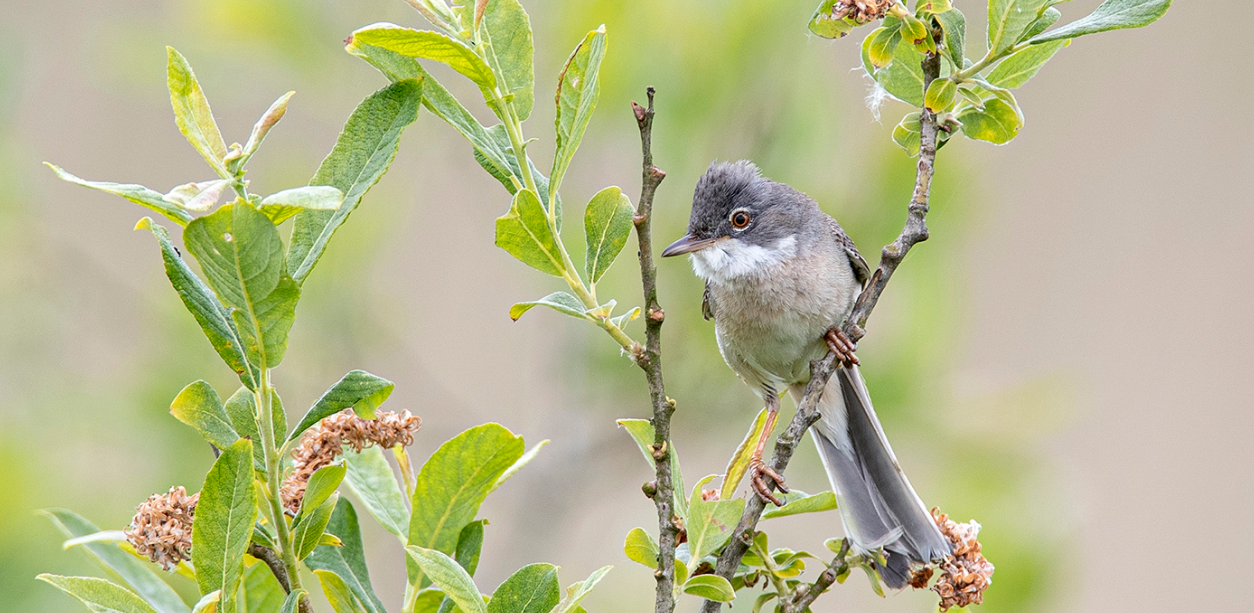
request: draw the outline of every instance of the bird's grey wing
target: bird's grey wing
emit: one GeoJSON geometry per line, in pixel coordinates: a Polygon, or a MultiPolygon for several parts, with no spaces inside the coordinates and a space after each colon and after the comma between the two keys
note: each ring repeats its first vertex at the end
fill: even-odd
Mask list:
{"type": "Polygon", "coordinates": [[[702,313],[705,320],[708,321],[713,320],[715,316],[713,305],[711,300],[710,287],[707,281],[703,294],[702,307],[702,313]]]}
{"type": "Polygon", "coordinates": [[[868,264],[858,251],[856,245],[839,224],[834,219],[829,217],[830,221],[830,228],[834,237],[844,250],[852,267],[855,277],[864,290],[872,274],[868,264]]]}

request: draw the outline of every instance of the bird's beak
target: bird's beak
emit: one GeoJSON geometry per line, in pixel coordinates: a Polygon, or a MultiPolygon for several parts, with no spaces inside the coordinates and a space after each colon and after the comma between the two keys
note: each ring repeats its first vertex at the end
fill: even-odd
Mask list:
{"type": "Polygon", "coordinates": [[[702,239],[698,239],[694,238],[690,235],[686,235],[681,238],[670,245],[662,252],[661,257],[668,257],[692,253],[706,248],[714,244],[717,239],[710,238],[702,239]]]}

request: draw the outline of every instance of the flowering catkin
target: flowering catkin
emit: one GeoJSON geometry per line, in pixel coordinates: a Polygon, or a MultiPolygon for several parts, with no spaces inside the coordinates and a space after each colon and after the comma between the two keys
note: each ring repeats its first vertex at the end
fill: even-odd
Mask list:
{"type": "Polygon", "coordinates": [[[376,420],[359,418],[350,408],[322,419],[304,434],[299,446],[293,452],[294,466],[292,472],[281,486],[281,494],[285,508],[293,513],[298,512],[310,477],[319,469],[330,464],[342,453],[345,445],[358,452],[374,444],[386,449],[398,446],[407,446],[413,443],[413,435],[421,428],[421,419],[406,410],[399,413],[378,410],[376,420]]]}
{"type": "Polygon", "coordinates": [[[188,495],[184,487],[175,485],[167,494],[155,494],[139,505],[130,525],[124,530],[127,540],[138,554],[148,556],[152,561],[168,571],[184,560],[190,559],[190,552],[192,545],[192,527],[195,508],[198,502],[199,494],[188,495]]]}
{"type": "Polygon", "coordinates": [[[894,0],[840,0],[832,6],[832,18],[837,20],[848,17],[859,24],[865,24],[884,17],[894,0]]]}
{"type": "Polygon", "coordinates": [[[980,604],[985,590],[990,586],[994,567],[981,553],[981,545],[977,538],[981,525],[974,521],[959,524],[934,508],[932,512],[935,520],[942,533],[950,540],[953,546],[953,554],[937,565],[941,575],[932,589],[940,595],[940,611],[944,612],[953,607],[965,607],[971,604],[980,604]]]}

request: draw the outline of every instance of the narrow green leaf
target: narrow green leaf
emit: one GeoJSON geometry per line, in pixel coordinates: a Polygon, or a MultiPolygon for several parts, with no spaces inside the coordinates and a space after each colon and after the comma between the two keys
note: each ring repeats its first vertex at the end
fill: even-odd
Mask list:
{"type": "Polygon", "coordinates": [[[988,0],[988,19],[987,40],[989,49],[993,56],[999,56],[1016,44],[1029,26],[1039,18],[1044,10],[1051,4],[1050,0],[988,0]]]}
{"type": "Polygon", "coordinates": [[[557,575],[557,567],[550,564],[536,563],[522,567],[498,586],[487,604],[486,609],[488,613],[549,613],[560,601],[561,591],[557,575]]]}
{"type": "Polygon", "coordinates": [[[236,167],[242,166],[254,155],[269,132],[285,115],[288,102],[295,92],[289,91],[276,100],[266,111],[254,126],[247,142],[243,150],[243,155],[236,167]]]}
{"type": "Polygon", "coordinates": [[[244,571],[242,595],[243,611],[247,613],[274,613],[280,610],[285,600],[286,594],[269,568],[266,564],[254,560],[244,571]]]}
{"type": "Polygon", "coordinates": [[[629,559],[652,569],[657,569],[660,554],[658,543],[643,529],[638,527],[631,530],[628,534],[625,541],[624,550],[629,559]]]}
{"type": "Polygon", "coordinates": [[[983,110],[984,106],[984,101],[978,93],[970,89],[960,87],[958,92],[964,99],[966,103],[970,104],[974,107],[983,110]]]}
{"type": "Polygon", "coordinates": [[[556,193],[582,138],[599,98],[599,69],[606,50],[606,34],[604,24],[599,29],[588,33],[572,53],[558,79],[555,126],[556,134],[556,148],[554,156],[554,164],[550,177],[552,183],[549,192],[556,193]]]}
{"type": "Polygon", "coordinates": [[[409,511],[405,504],[403,495],[390,466],[384,456],[383,450],[376,447],[369,447],[358,453],[346,451],[344,455],[347,472],[345,480],[352,491],[381,526],[404,541],[407,539],[410,520],[409,511]]]}
{"type": "Polygon", "coordinates": [[[760,613],[767,602],[779,596],[778,592],[767,592],[758,596],[755,600],[751,613],[760,613]]]}
{"type": "Polygon", "coordinates": [[[883,27],[874,31],[868,50],[868,56],[871,63],[876,69],[887,67],[892,61],[896,50],[901,41],[900,27],[889,28],[883,27]]]}
{"type": "Polygon", "coordinates": [[[180,421],[196,429],[208,442],[221,449],[229,446],[239,438],[226,412],[219,396],[207,382],[200,380],[185,387],[174,400],[170,408],[170,413],[180,421]]]}
{"type": "Polygon", "coordinates": [[[496,220],[495,244],[526,264],[542,272],[555,276],[562,276],[565,269],[561,252],[557,245],[544,208],[537,194],[528,189],[523,189],[516,193],[509,213],[496,220]]]}
{"type": "Polygon", "coordinates": [[[950,110],[956,102],[957,94],[957,83],[947,78],[937,78],[931,83],[926,92],[924,105],[927,110],[937,114],[950,110]]]}
{"type": "Polygon", "coordinates": [[[843,37],[857,25],[850,18],[837,19],[833,18],[833,7],[837,0],[822,0],[808,23],[809,30],[818,36],[831,39],[838,39],[843,37]]]}
{"type": "Polygon", "coordinates": [[[545,446],[550,443],[549,438],[541,441],[528,450],[503,473],[497,480],[490,491],[494,491],[515,475],[519,470],[532,461],[545,446]]]}
{"type": "Polygon", "coordinates": [[[1042,13],[1025,31],[1019,40],[1021,41],[1030,39],[1042,33],[1061,19],[1062,15],[1059,10],[1051,6],[1045,9],[1042,13]]]}
{"type": "Polygon", "coordinates": [[[314,572],[318,579],[329,602],[336,613],[368,613],[360,601],[350,589],[343,578],[331,571],[314,569],[314,572]]]}
{"type": "Polygon", "coordinates": [[[988,77],[988,82],[996,86],[1008,89],[1014,89],[1022,86],[1035,75],[1045,63],[1049,61],[1058,50],[1070,44],[1070,39],[1061,39],[1055,41],[1030,46],[1009,56],[995,67],[988,77]]]}
{"type": "Polygon", "coordinates": [[[416,30],[389,23],[377,23],[357,30],[351,35],[351,41],[356,44],[365,44],[381,47],[409,57],[433,60],[447,65],[468,78],[482,88],[490,90],[498,84],[489,66],[468,46],[441,33],[425,30],[416,30]]]}
{"type": "Polygon", "coordinates": [[[702,558],[715,552],[729,540],[733,529],[739,520],[745,506],[745,499],[706,501],[702,499],[702,487],[716,476],[710,475],[698,482],[693,490],[686,523],[689,549],[694,563],[702,558]]]}
{"type": "Polygon", "coordinates": [[[1143,27],[1156,21],[1164,15],[1172,4],[1172,0],[1106,0],[1092,13],[1086,17],[1031,39],[1032,44],[1038,44],[1058,40],[1074,38],[1085,35],[1119,29],[1143,27]]]}
{"type": "Polygon", "coordinates": [[[395,383],[361,370],[352,370],[324,392],[304,416],[287,439],[295,440],[307,429],[324,418],[350,407],[361,417],[369,419],[375,418],[375,410],[385,402],[395,388],[395,383]]]}
{"type": "Polygon", "coordinates": [[[450,557],[441,551],[411,545],[405,548],[409,559],[421,569],[422,573],[444,592],[447,598],[451,600],[465,613],[487,613],[487,609],[479,592],[468,573],[450,557]]]}
{"type": "Polygon", "coordinates": [[[707,574],[692,577],[684,583],[683,588],[684,593],[719,602],[731,602],[735,597],[735,592],[728,580],[718,575],[707,574]]]}
{"type": "Polygon", "coordinates": [[[580,300],[567,292],[559,291],[548,295],[538,300],[514,304],[511,308],[509,313],[512,320],[516,321],[528,311],[537,306],[545,306],[554,310],[570,316],[582,319],[586,318],[586,310],[580,300]]]}
{"type": "MultiPolygon", "coordinates": [[[[128,586],[156,609],[158,613],[190,613],[188,608],[173,589],[153,571],[153,567],[122,549],[115,542],[81,541],[75,544],[99,565],[111,577],[128,586]]],[[[99,528],[74,512],[54,507],[40,512],[49,518],[65,536],[76,539],[99,533],[99,528]]]]}
{"type": "Polygon", "coordinates": [[[299,561],[307,558],[319,544],[322,535],[329,521],[339,499],[338,493],[331,492],[330,497],[324,500],[322,504],[316,507],[307,507],[312,510],[306,511],[302,508],[302,512],[292,528],[293,545],[299,561]]]}
{"type": "Polygon", "coordinates": [[[757,442],[763,434],[768,413],[764,408],[757,416],[751,427],[728,463],[720,493],[720,500],[728,500],[732,499],[740,483],[747,472],[757,442]]]}
{"type": "Polygon", "coordinates": [[[332,464],[320,468],[309,478],[301,506],[301,513],[317,508],[327,501],[336,490],[344,478],[347,470],[345,466],[337,464],[332,464]]]}
{"type": "Polygon", "coordinates": [[[122,184],[110,182],[92,181],[82,179],[67,172],[58,166],[45,162],[45,165],[54,171],[60,179],[74,184],[120,196],[134,203],[149,208],[184,227],[194,219],[192,215],[178,206],[166,200],[163,194],[137,184],[122,184]]]}
{"type": "Polygon", "coordinates": [[[634,210],[629,199],[617,186],[606,188],[595,194],[586,207],[584,223],[587,249],[585,257],[585,270],[590,283],[595,284],[608,269],[624,247],[630,235],[633,225],[634,210]]]}
{"type": "Polygon", "coordinates": [[[416,119],[422,92],[422,82],[415,80],[403,80],[383,88],[365,99],[350,116],[333,149],[322,162],[309,184],[333,186],[345,194],[343,203],[335,212],[306,210],[296,215],[287,257],[289,275],[299,284],[303,282],[323,254],[330,239],[357,206],[366,193],[386,172],[397,151],[401,132],[416,119]]]}
{"type": "Polygon", "coordinates": [[[171,47],[167,47],[168,65],[168,87],[177,124],[180,130],[192,145],[221,177],[226,178],[232,176],[227,170],[223,161],[228,152],[224,140],[214,119],[207,100],[186,59],[177,51],[171,47]]]}
{"type": "Polygon", "coordinates": [[[477,520],[466,525],[460,533],[454,555],[455,561],[465,569],[469,575],[473,577],[478,565],[481,553],[484,536],[484,529],[488,520],[477,520]]]}
{"type": "Polygon", "coordinates": [[[321,544],[304,561],[305,565],[316,571],[330,572],[338,577],[366,613],[386,613],[383,604],[373,589],[366,563],[357,515],[351,503],[342,497],[336,504],[330,520],[326,527],[326,532],[338,537],[342,545],[336,546],[321,544]]]}
{"type": "Polygon", "coordinates": [[[529,17],[518,0],[490,0],[482,16],[486,31],[490,40],[493,63],[502,94],[513,96],[513,105],[520,121],[525,120],[530,116],[534,103],[534,71],[533,62],[534,48],[529,17]]]}
{"type": "MultiPolygon", "coordinates": [[[[637,444],[651,470],[655,470],[655,464],[650,447],[654,444],[655,436],[655,431],[652,425],[648,420],[636,419],[619,419],[616,423],[625,429],[637,444]]],[[[687,519],[688,506],[677,450],[673,442],[670,441],[668,454],[671,462],[672,481],[674,493],[674,508],[676,515],[682,519],[687,519]]]]}
{"type": "MultiPolygon", "coordinates": [[[[442,445],[418,472],[413,499],[408,543],[447,553],[454,553],[461,530],[474,519],[481,504],[501,475],[521,457],[524,451],[524,440],[498,424],[490,423],[467,430],[442,445]]],[[[422,588],[421,576],[410,567],[411,582],[422,588]]]]}
{"type": "Polygon", "coordinates": [[[344,194],[339,189],[329,186],[319,186],[311,185],[279,191],[262,199],[259,208],[276,225],[294,216],[302,210],[306,209],[322,211],[335,211],[343,204],[344,194]]]}
{"type": "Polygon", "coordinates": [[[966,22],[965,15],[957,9],[953,9],[937,13],[933,16],[943,31],[944,50],[956,67],[963,68],[965,53],[965,44],[966,22]]]}
{"type": "Polygon", "coordinates": [[[248,548],[257,513],[256,497],[253,483],[252,441],[241,439],[224,449],[206,477],[197,506],[193,526],[192,561],[196,569],[196,578],[203,595],[219,589],[226,596],[222,609],[233,612],[232,598],[239,583],[243,569],[243,557],[248,548]]]}
{"type": "Polygon", "coordinates": [[[959,114],[958,119],[962,124],[962,132],[971,139],[981,140],[1000,145],[1010,142],[1016,135],[1022,125],[1017,114],[1012,106],[999,98],[995,98],[986,101],[984,110],[969,109],[959,114]]]}
{"type": "Polygon", "coordinates": [[[303,589],[293,590],[286,598],[283,602],[279,613],[296,613],[301,599],[308,593],[303,589]]]}
{"type": "Polygon", "coordinates": [[[580,603],[591,591],[600,580],[611,570],[613,566],[605,566],[593,572],[586,580],[571,585],[566,589],[566,594],[551,613],[574,613],[582,610],[580,603]]]}
{"type": "Polygon", "coordinates": [[[768,511],[763,515],[763,519],[767,519],[807,513],[822,512],[837,509],[837,502],[833,492],[828,491],[812,495],[807,495],[803,492],[789,493],[784,507],[776,507],[768,511]]]}
{"type": "Polygon", "coordinates": [[[91,577],[74,577],[45,574],[39,574],[37,578],[59,589],[83,602],[93,613],[156,613],[155,609],[134,593],[107,580],[91,577]]]}

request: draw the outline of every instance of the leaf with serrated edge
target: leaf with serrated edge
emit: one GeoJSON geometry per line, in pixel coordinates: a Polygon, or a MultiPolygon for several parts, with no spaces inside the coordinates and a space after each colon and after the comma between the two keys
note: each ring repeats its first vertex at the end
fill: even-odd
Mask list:
{"type": "Polygon", "coordinates": [[[468,573],[450,557],[441,551],[411,545],[405,548],[408,556],[437,587],[465,613],[487,613],[487,609],[479,592],[468,573]]]}
{"type": "Polygon", "coordinates": [[[171,414],[182,422],[197,430],[207,441],[220,449],[229,446],[239,438],[226,412],[219,396],[207,382],[201,380],[190,384],[181,391],[172,403],[169,410],[171,414]]]}
{"type": "Polygon", "coordinates": [[[253,483],[252,441],[241,439],[224,449],[206,477],[197,506],[192,531],[192,562],[196,569],[197,581],[203,595],[218,589],[227,596],[222,606],[224,610],[233,611],[231,601],[242,575],[244,554],[248,549],[257,513],[256,494],[253,483]]]}
{"type": "Polygon", "coordinates": [[[341,541],[341,546],[321,544],[304,560],[305,565],[319,572],[329,572],[338,577],[357,603],[367,613],[385,613],[384,605],[373,590],[367,566],[356,512],[348,500],[340,498],[336,504],[330,520],[326,527],[326,532],[335,536],[341,541]]]}
{"type": "Polygon", "coordinates": [[[295,441],[307,429],[324,418],[350,407],[360,416],[369,419],[375,418],[375,410],[385,402],[395,388],[395,383],[362,370],[352,370],[324,392],[301,420],[288,438],[295,441]]]}
{"type": "Polygon", "coordinates": [[[1052,31],[1040,35],[1030,40],[1034,45],[1057,40],[1074,38],[1085,35],[1118,29],[1137,28],[1151,24],[1163,16],[1172,4],[1172,0],[1106,0],[1093,11],[1090,15],[1052,31]]]}
{"type": "Polygon", "coordinates": [[[584,319],[586,314],[585,308],[580,300],[567,292],[559,291],[548,295],[538,300],[519,303],[512,306],[509,313],[512,320],[516,321],[528,311],[537,306],[545,306],[562,313],[574,317],[584,319]]]}
{"type": "Polygon", "coordinates": [[[168,64],[167,68],[168,87],[178,127],[192,145],[221,177],[226,178],[231,177],[222,160],[227,156],[227,147],[213,117],[207,100],[186,59],[177,51],[171,47],[167,47],[168,64]]]}
{"type": "Polygon", "coordinates": [[[184,227],[193,220],[193,216],[181,208],[166,200],[164,195],[141,185],[85,180],[67,172],[58,166],[45,162],[44,164],[54,171],[60,179],[85,187],[102,191],[122,197],[134,203],[149,208],[184,227]]]}
{"type": "Polygon", "coordinates": [[[383,450],[376,447],[369,447],[358,453],[347,451],[344,455],[347,472],[345,480],[349,487],[380,525],[399,538],[402,542],[406,541],[410,522],[409,511],[405,504],[403,495],[390,466],[384,456],[383,450]]]}
{"type": "Polygon", "coordinates": [[[548,222],[547,214],[536,193],[524,188],[515,194],[510,211],[496,220],[495,244],[509,253],[522,262],[542,272],[555,276],[562,276],[565,269],[561,252],[557,245],[553,231],[548,222]]]}
{"type": "Polygon", "coordinates": [[[587,248],[585,270],[590,283],[595,284],[607,270],[625,246],[633,227],[634,210],[628,197],[617,187],[608,187],[595,194],[587,205],[584,222],[587,248]]]}
{"type": "Polygon", "coordinates": [[[605,53],[606,45],[605,28],[603,24],[598,30],[590,32],[572,53],[558,79],[555,126],[556,136],[556,148],[553,167],[550,177],[552,184],[550,191],[556,192],[582,138],[596,105],[599,95],[599,69],[605,53]]]}
{"type": "Polygon", "coordinates": [[[134,593],[106,580],[93,577],[75,577],[46,574],[39,574],[37,578],[59,589],[83,602],[87,607],[96,613],[156,613],[154,608],[134,593]]]}
{"type": "Polygon", "coordinates": [[[764,430],[768,411],[764,409],[759,413],[750,429],[732,457],[727,467],[720,493],[720,500],[731,500],[736,490],[747,471],[757,442],[762,435],[764,430]]]}

